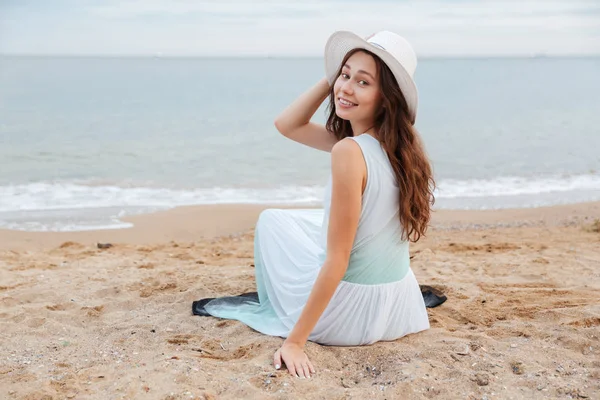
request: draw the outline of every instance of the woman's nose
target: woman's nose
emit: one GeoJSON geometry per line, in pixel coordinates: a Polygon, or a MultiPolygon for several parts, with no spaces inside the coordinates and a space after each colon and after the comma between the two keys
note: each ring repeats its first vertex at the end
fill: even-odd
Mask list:
{"type": "Polygon", "coordinates": [[[346,93],[351,94],[353,93],[353,89],[352,87],[351,80],[348,80],[344,82],[342,86],[342,91],[346,93]]]}

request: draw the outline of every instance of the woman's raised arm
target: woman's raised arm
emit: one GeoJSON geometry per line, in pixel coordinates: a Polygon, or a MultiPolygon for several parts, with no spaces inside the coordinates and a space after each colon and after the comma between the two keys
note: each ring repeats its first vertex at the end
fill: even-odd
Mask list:
{"type": "Polygon", "coordinates": [[[330,87],[326,78],[323,78],[315,85],[301,95],[283,111],[275,120],[275,125],[279,132],[288,138],[319,150],[330,152],[334,144],[338,141],[333,134],[326,129],[324,125],[311,122],[312,117],[322,103],[327,97],[329,93],[330,87]]]}

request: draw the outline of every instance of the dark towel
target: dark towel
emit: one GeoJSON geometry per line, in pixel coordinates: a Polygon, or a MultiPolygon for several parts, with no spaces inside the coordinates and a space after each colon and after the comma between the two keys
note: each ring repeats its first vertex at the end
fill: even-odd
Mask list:
{"type": "Polygon", "coordinates": [[[430,286],[424,285],[420,285],[420,289],[423,296],[424,301],[427,308],[433,308],[438,306],[444,303],[448,298],[440,291],[430,286]]]}
{"type": "MultiPolygon", "coordinates": [[[[447,300],[447,297],[440,291],[430,286],[420,285],[420,287],[426,307],[431,308],[439,306],[447,300]]],[[[241,304],[250,301],[258,303],[259,301],[257,292],[249,292],[235,296],[228,296],[220,298],[225,300],[232,305],[241,304]]],[[[210,301],[216,298],[206,298],[193,302],[192,311],[194,315],[203,316],[211,316],[205,309],[205,305],[210,301]]]]}

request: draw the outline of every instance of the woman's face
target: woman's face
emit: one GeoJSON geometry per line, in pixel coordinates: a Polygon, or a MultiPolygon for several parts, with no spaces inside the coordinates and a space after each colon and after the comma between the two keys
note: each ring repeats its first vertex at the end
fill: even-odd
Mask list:
{"type": "Polygon", "coordinates": [[[381,103],[381,95],[377,73],[377,66],[373,57],[365,52],[359,51],[351,56],[343,67],[340,75],[334,83],[335,105],[335,110],[338,117],[356,123],[366,124],[370,125],[374,120],[381,103]]]}

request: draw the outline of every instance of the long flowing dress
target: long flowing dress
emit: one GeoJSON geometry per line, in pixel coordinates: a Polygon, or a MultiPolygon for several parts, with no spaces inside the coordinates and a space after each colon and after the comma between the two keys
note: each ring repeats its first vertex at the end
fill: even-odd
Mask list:
{"type": "MultiPolygon", "coordinates": [[[[429,321],[422,293],[410,266],[409,243],[401,239],[401,227],[399,219],[399,190],[389,159],[378,140],[366,133],[352,138],[360,146],[367,168],[367,182],[362,198],[362,208],[347,270],[333,296],[309,337],[310,341],[327,345],[349,346],[370,344],[379,341],[387,341],[428,329],[429,321]]],[[[206,312],[215,317],[238,320],[258,331],[268,335],[287,337],[299,318],[325,259],[331,195],[331,175],[325,191],[323,209],[268,209],[261,213],[256,224],[254,246],[255,272],[258,300],[238,296],[234,302],[231,297],[213,299],[204,305],[206,312]]]]}

